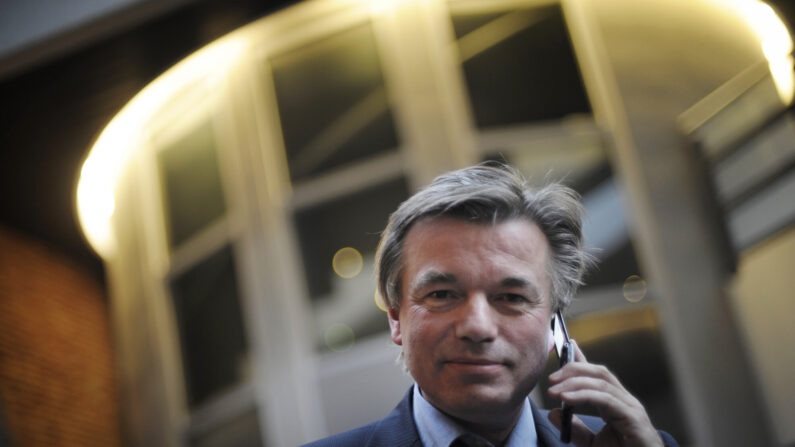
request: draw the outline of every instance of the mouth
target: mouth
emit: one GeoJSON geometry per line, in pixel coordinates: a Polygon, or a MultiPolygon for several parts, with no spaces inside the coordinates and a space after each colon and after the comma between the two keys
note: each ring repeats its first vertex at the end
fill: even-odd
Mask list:
{"type": "Polygon", "coordinates": [[[444,362],[447,367],[465,374],[487,374],[496,373],[509,366],[505,363],[497,360],[477,358],[453,358],[447,360],[444,362]]]}
{"type": "Polygon", "coordinates": [[[454,358],[448,359],[445,363],[461,364],[474,365],[501,365],[502,362],[494,360],[489,359],[473,358],[454,358]]]}

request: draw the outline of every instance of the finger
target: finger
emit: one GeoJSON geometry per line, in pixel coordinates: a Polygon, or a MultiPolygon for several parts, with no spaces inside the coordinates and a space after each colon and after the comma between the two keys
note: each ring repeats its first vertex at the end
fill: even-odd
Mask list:
{"type": "MultiPolygon", "coordinates": [[[[623,389],[603,380],[587,377],[574,377],[548,388],[548,394],[554,398],[559,399],[568,404],[576,405],[583,403],[571,400],[570,395],[575,392],[582,391],[592,391],[607,394],[620,404],[629,409],[635,408],[640,404],[634,397],[623,389]]],[[[591,402],[596,406],[599,402],[591,402]]]]}
{"type": "Polygon", "coordinates": [[[640,422],[639,417],[645,414],[645,410],[638,400],[630,395],[623,399],[617,395],[612,393],[599,390],[589,389],[580,389],[576,390],[561,392],[559,398],[568,404],[576,406],[586,404],[590,404],[598,408],[600,415],[606,422],[616,424],[623,427],[626,424],[630,424],[640,422]]]}
{"type": "MultiPolygon", "coordinates": [[[[571,432],[571,442],[579,447],[591,446],[595,435],[586,424],[584,424],[576,415],[572,417],[571,432]]],[[[549,411],[548,418],[553,425],[560,430],[562,425],[562,410],[559,408],[549,411]]]]}
{"type": "Polygon", "coordinates": [[[590,377],[606,381],[623,390],[623,386],[617,378],[609,369],[602,365],[594,364],[583,362],[575,362],[566,365],[549,376],[550,382],[556,384],[575,377],[590,377]]]}
{"type": "MultiPolygon", "coordinates": [[[[572,400],[572,393],[582,391],[591,391],[610,396],[619,405],[623,406],[623,408],[630,409],[640,408],[641,406],[638,400],[623,388],[603,380],[587,377],[573,377],[553,386],[548,389],[548,394],[553,398],[558,399],[570,405],[578,405],[583,403],[579,401],[572,400]]],[[[588,401],[603,410],[613,414],[621,409],[611,408],[601,408],[601,400],[588,401]]],[[[585,398],[600,397],[602,394],[593,395],[583,394],[578,395],[585,398]]]]}
{"type": "Polygon", "coordinates": [[[582,376],[574,376],[554,385],[548,389],[548,393],[553,397],[559,398],[562,393],[583,390],[591,390],[604,392],[614,396],[627,404],[633,404],[635,399],[624,389],[610,382],[597,378],[582,376]]]}
{"type": "MultiPolygon", "coordinates": [[[[621,402],[611,394],[593,390],[579,390],[561,394],[562,399],[568,403],[579,405],[589,403],[599,408],[599,416],[605,421],[606,425],[599,434],[599,438],[606,436],[609,431],[619,439],[623,439],[626,445],[659,445],[659,437],[641,403],[633,398],[634,402],[628,405],[621,402]]],[[[574,437],[574,431],[571,436],[574,437]]]]}
{"type": "Polygon", "coordinates": [[[577,390],[578,389],[592,389],[610,392],[620,393],[624,392],[623,388],[618,387],[612,383],[599,377],[592,377],[584,375],[574,375],[551,386],[548,390],[557,392],[577,390]]]}

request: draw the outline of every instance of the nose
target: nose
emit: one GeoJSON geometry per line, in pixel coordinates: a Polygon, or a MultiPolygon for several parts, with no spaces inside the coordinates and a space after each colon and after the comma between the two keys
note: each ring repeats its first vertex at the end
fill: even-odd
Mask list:
{"type": "Polygon", "coordinates": [[[456,336],[461,339],[476,343],[481,343],[493,341],[497,336],[498,331],[497,316],[494,312],[486,296],[479,293],[468,296],[464,304],[458,308],[459,314],[457,317],[456,332],[456,336]]]}

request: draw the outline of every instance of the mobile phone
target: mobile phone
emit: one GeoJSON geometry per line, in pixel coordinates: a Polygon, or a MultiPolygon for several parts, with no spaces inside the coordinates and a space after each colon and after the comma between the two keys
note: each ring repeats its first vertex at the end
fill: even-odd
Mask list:
{"type": "MultiPolygon", "coordinates": [[[[574,361],[574,351],[572,346],[560,311],[557,311],[553,316],[551,323],[552,332],[555,350],[561,368],[567,364],[574,361]]],[[[573,413],[573,407],[563,402],[562,407],[561,442],[568,443],[571,439],[571,425],[573,413]]]]}

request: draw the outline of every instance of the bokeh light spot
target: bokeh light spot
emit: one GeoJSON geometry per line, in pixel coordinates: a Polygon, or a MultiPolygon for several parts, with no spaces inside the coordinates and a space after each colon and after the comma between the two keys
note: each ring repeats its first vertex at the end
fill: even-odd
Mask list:
{"type": "Polygon", "coordinates": [[[332,266],[335,273],[340,277],[348,279],[356,277],[361,272],[363,265],[363,258],[360,252],[354,248],[350,247],[344,247],[336,252],[332,261],[332,266]]]}
{"type": "Polygon", "coordinates": [[[386,306],[382,296],[380,294],[376,288],[374,295],[374,299],[375,303],[379,309],[385,312],[387,312],[386,306]]]}
{"type": "Polygon", "coordinates": [[[328,348],[335,352],[344,352],[351,348],[355,343],[355,335],[353,329],[346,324],[338,323],[332,325],[326,329],[324,338],[328,348]]]}
{"type": "Polygon", "coordinates": [[[635,303],[641,301],[646,296],[647,290],[646,281],[637,275],[630,275],[625,281],[623,285],[623,295],[627,301],[635,303]]]}

